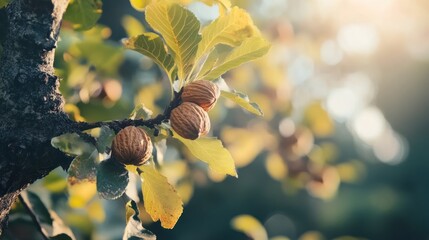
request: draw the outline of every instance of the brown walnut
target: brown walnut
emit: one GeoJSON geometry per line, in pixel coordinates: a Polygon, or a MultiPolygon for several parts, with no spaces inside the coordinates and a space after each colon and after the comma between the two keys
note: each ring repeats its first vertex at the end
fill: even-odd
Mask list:
{"type": "Polygon", "coordinates": [[[184,138],[193,140],[199,137],[208,133],[210,129],[210,120],[208,114],[198,105],[191,102],[185,102],[172,110],[170,118],[170,122],[172,127],[175,132],[184,138]]]}
{"type": "Polygon", "coordinates": [[[220,89],[217,85],[210,81],[204,80],[199,80],[189,84],[185,86],[182,93],[181,98],[183,102],[191,102],[196,104],[203,108],[206,111],[208,111],[214,107],[216,102],[219,97],[220,93],[220,89]]]}
{"type": "Polygon", "coordinates": [[[115,137],[112,143],[112,154],[113,158],[122,163],[128,165],[133,165],[138,166],[143,164],[151,158],[153,147],[151,140],[149,136],[143,129],[136,127],[132,126],[128,126],[121,130],[115,137]]]}

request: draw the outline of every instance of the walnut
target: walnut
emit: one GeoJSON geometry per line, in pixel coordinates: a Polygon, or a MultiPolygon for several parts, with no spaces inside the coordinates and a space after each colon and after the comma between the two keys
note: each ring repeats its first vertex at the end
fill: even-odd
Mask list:
{"type": "Polygon", "coordinates": [[[181,96],[182,102],[191,102],[196,104],[203,108],[206,112],[213,108],[216,102],[220,95],[220,91],[218,86],[211,81],[203,80],[199,80],[189,84],[184,87],[183,92],[181,96]]]}
{"type": "Polygon", "coordinates": [[[113,158],[122,163],[128,165],[133,165],[137,166],[142,165],[149,160],[152,154],[153,146],[151,140],[149,136],[143,129],[136,127],[132,126],[128,126],[121,130],[115,137],[112,143],[112,154],[113,158]]]}
{"type": "Polygon", "coordinates": [[[170,122],[172,127],[175,132],[184,138],[193,140],[198,138],[202,135],[204,135],[208,133],[210,129],[210,120],[208,114],[201,107],[196,104],[189,102],[185,102],[172,110],[170,118],[170,122]]]}

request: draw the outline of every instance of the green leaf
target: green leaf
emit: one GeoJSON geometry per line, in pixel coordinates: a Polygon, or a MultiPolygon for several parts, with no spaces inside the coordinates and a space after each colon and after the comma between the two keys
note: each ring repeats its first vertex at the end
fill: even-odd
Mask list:
{"type": "Polygon", "coordinates": [[[7,6],[12,0],[0,0],[0,9],[7,6]]]}
{"type": "Polygon", "coordinates": [[[235,68],[244,63],[251,61],[260,57],[267,53],[270,47],[269,43],[261,37],[252,37],[244,40],[241,45],[233,49],[231,53],[220,63],[216,66],[205,76],[203,76],[204,79],[211,80],[215,79],[219,77],[226,72],[234,68],[235,68]]]}
{"type": "Polygon", "coordinates": [[[75,30],[87,30],[93,27],[97,22],[101,15],[102,11],[102,4],[101,0],[71,0],[64,15],[64,19],[71,22],[75,30]]]}
{"type": "Polygon", "coordinates": [[[135,119],[150,119],[153,113],[150,109],[146,108],[144,104],[140,104],[136,106],[130,115],[129,118],[134,120],[135,119]]]}
{"type": "Polygon", "coordinates": [[[97,164],[98,152],[95,148],[94,151],[90,154],[85,154],[77,156],[72,162],[68,170],[68,182],[72,185],[73,185],[82,181],[88,181],[92,182],[96,180],[97,168],[97,164]]]}
{"type": "Polygon", "coordinates": [[[113,130],[106,126],[102,126],[100,129],[100,133],[98,138],[97,139],[96,146],[99,153],[105,153],[110,148],[114,137],[115,137],[115,133],[113,130]]]}
{"type": "Polygon", "coordinates": [[[153,1],[151,0],[130,0],[130,2],[133,8],[139,11],[144,11],[145,7],[151,3],[153,1]]]}
{"type": "Polygon", "coordinates": [[[153,29],[161,34],[172,53],[176,64],[178,68],[178,76],[182,81],[189,72],[194,62],[195,55],[201,38],[199,34],[200,24],[198,20],[193,13],[177,4],[163,1],[150,4],[146,9],[146,19],[147,21],[153,29]]]}
{"type": "Polygon", "coordinates": [[[141,35],[129,38],[130,39],[123,41],[126,48],[134,50],[140,53],[149,57],[154,61],[161,67],[162,67],[169,77],[172,82],[174,79],[173,75],[174,69],[174,60],[172,56],[166,52],[165,46],[160,36],[154,33],[143,33],[141,35]]]}
{"type": "Polygon", "coordinates": [[[241,107],[246,110],[254,114],[259,116],[263,116],[263,113],[260,108],[256,103],[252,102],[250,102],[249,98],[246,94],[233,90],[229,91],[225,91],[221,90],[221,96],[222,96],[236,103],[241,107]]]}
{"type": "Polygon", "coordinates": [[[202,30],[202,37],[201,41],[198,46],[198,50],[196,55],[196,59],[198,59],[202,56],[210,51],[214,47],[218,44],[223,44],[231,46],[238,46],[242,43],[244,39],[252,36],[255,34],[256,28],[253,23],[251,18],[245,10],[235,7],[227,14],[219,17],[214,21],[202,30]]]}
{"type": "Polygon", "coordinates": [[[122,62],[124,57],[124,50],[120,47],[113,44],[102,42],[95,40],[86,40],[88,41],[83,41],[71,46],[70,50],[75,56],[80,57],[85,59],[99,71],[112,75],[117,75],[117,70],[122,62]]]}
{"type": "Polygon", "coordinates": [[[64,239],[65,240],[69,240],[76,239],[73,234],[69,227],[65,225],[56,213],[51,210],[49,210],[37,195],[29,191],[22,191],[21,194],[22,198],[25,203],[34,213],[37,219],[41,226],[43,232],[52,239],[60,240],[64,239]]]}
{"type": "Polygon", "coordinates": [[[119,163],[111,158],[101,162],[97,170],[97,179],[96,183],[98,192],[100,196],[106,199],[113,200],[118,198],[123,195],[125,191],[129,181],[129,177],[128,172],[123,165],[119,163]]]}
{"type": "Polygon", "coordinates": [[[143,33],[147,32],[144,26],[139,20],[132,16],[128,15],[127,15],[123,17],[121,22],[123,27],[127,33],[128,37],[131,37],[139,35],[143,33]]]}
{"type": "Polygon", "coordinates": [[[177,139],[183,143],[187,147],[191,154],[200,160],[207,163],[210,169],[220,174],[227,174],[234,177],[237,177],[237,174],[234,161],[231,155],[227,149],[223,147],[222,142],[215,138],[201,138],[194,140],[185,139],[176,133],[172,136],[177,139]]]}
{"type": "Polygon", "coordinates": [[[79,135],[75,133],[68,133],[52,138],[51,141],[51,145],[61,151],[69,155],[75,156],[85,154],[92,153],[95,149],[94,145],[91,144],[86,142],[82,139],[81,139],[79,135]]]}
{"type": "Polygon", "coordinates": [[[124,231],[123,240],[156,240],[156,236],[151,232],[143,227],[143,225],[139,217],[139,210],[137,204],[132,200],[131,200],[127,203],[126,208],[127,224],[124,231]]]}
{"type": "Polygon", "coordinates": [[[166,177],[162,175],[151,165],[144,165],[140,167],[143,184],[142,188],[143,192],[144,208],[145,206],[146,211],[151,217],[153,221],[161,220],[161,226],[169,229],[173,228],[183,211],[183,203],[173,186],[169,184],[166,177]]]}

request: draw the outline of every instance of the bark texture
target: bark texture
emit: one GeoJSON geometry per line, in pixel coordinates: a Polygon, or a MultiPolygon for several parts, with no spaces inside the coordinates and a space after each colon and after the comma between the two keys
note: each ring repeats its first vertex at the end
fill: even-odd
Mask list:
{"type": "Polygon", "coordinates": [[[47,174],[53,169],[59,166],[65,165],[71,160],[50,145],[50,139],[74,128],[75,123],[71,121],[63,111],[63,99],[58,89],[60,80],[55,76],[53,67],[54,53],[58,37],[62,16],[67,6],[68,0],[14,0],[5,9],[1,10],[6,21],[0,21],[0,31],[6,31],[1,38],[3,51],[0,60],[0,235],[7,222],[7,216],[11,206],[21,191],[31,183],[47,174]]]}

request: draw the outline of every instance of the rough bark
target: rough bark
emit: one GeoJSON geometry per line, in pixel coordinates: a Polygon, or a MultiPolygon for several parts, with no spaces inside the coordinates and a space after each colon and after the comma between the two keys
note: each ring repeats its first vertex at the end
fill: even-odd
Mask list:
{"type": "Polygon", "coordinates": [[[63,111],[63,99],[58,89],[60,80],[55,76],[53,67],[54,53],[58,37],[62,16],[67,6],[68,0],[14,0],[6,9],[6,21],[0,22],[1,28],[6,31],[5,37],[2,41],[3,52],[0,61],[0,235],[7,221],[7,216],[11,206],[21,191],[31,183],[49,173],[52,169],[65,164],[70,160],[60,152],[50,146],[50,139],[72,129],[75,125],[63,111]]]}

